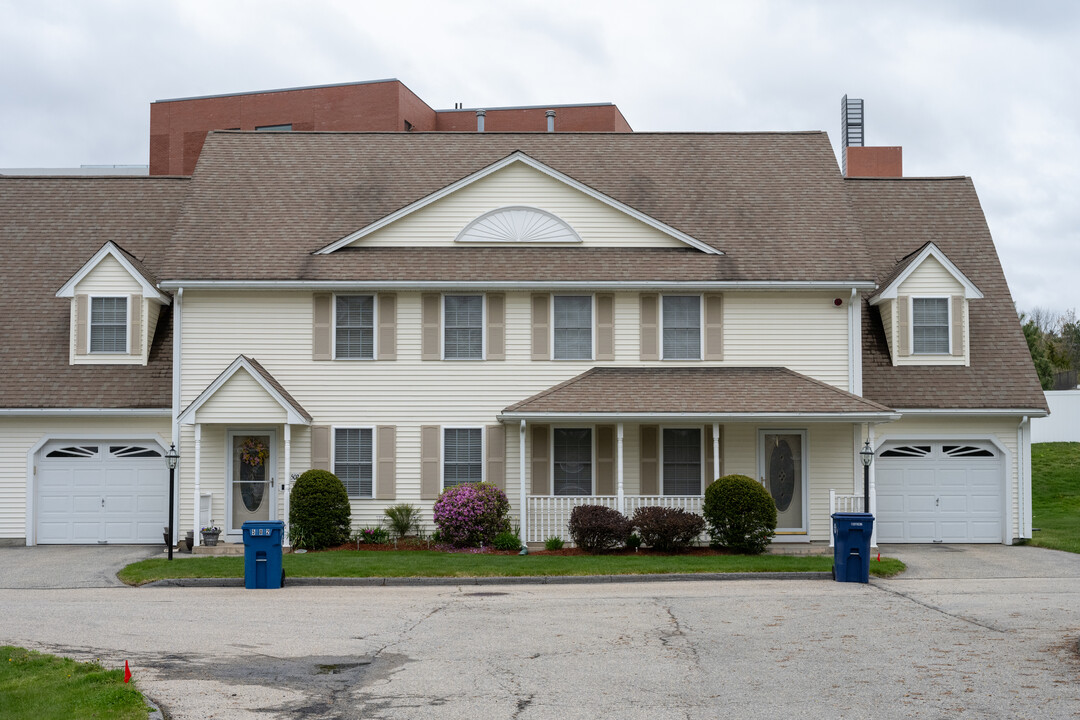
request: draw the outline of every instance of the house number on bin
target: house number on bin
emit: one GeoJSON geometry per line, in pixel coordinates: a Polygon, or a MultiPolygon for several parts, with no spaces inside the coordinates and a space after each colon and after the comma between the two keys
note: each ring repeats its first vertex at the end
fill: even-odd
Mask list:
{"type": "Polygon", "coordinates": [[[248,530],[251,536],[270,536],[272,533],[272,529],[268,528],[253,528],[248,530]]]}

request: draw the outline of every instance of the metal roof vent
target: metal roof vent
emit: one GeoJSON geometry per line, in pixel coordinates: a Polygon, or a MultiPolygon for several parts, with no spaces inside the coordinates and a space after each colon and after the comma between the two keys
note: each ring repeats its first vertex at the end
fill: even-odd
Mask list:
{"type": "Polygon", "coordinates": [[[556,110],[547,110],[545,114],[547,119],[547,132],[555,132],[555,124],[556,110]]]}
{"type": "Polygon", "coordinates": [[[842,174],[847,177],[847,147],[862,147],[864,143],[864,103],[863,99],[850,98],[845,94],[842,99],[841,104],[842,157],[842,174]]]}
{"type": "Polygon", "coordinates": [[[477,132],[484,132],[485,128],[485,121],[486,111],[482,109],[476,110],[477,126],[477,132]]]}

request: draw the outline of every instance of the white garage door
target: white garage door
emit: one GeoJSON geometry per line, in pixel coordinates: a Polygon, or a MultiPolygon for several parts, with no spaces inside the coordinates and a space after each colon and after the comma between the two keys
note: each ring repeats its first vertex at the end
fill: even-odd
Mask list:
{"type": "Polygon", "coordinates": [[[163,543],[162,528],[167,524],[168,504],[168,473],[162,450],[155,443],[112,441],[84,442],[49,442],[38,454],[35,484],[36,542],[44,544],[141,543],[163,543]]]}
{"type": "Polygon", "coordinates": [[[1002,539],[1004,502],[1003,491],[1004,463],[1000,452],[990,443],[958,441],[954,442],[921,442],[886,444],[878,456],[876,473],[878,541],[884,543],[1001,543],[1002,539]]]}

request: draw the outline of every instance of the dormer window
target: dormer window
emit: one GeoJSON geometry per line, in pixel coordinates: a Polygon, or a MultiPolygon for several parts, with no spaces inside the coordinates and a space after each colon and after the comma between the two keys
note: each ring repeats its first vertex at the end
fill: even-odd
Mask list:
{"type": "Polygon", "coordinates": [[[949,298],[930,298],[912,297],[912,334],[914,354],[941,354],[946,355],[950,353],[949,320],[949,298]]]}
{"type": "Polygon", "coordinates": [[[89,332],[89,349],[91,353],[114,353],[123,354],[128,352],[128,297],[91,297],[89,332]]]}

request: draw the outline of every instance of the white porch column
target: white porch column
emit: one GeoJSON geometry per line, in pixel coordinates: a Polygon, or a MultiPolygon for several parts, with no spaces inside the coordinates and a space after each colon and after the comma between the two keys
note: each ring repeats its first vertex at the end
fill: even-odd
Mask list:
{"type": "Polygon", "coordinates": [[[290,547],[288,531],[289,513],[289,498],[291,479],[291,425],[286,422],[284,426],[284,472],[282,485],[284,489],[284,523],[285,523],[282,541],[283,547],[290,547]]]}
{"type": "MultiPolygon", "coordinates": [[[[870,467],[869,474],[869,483],[870,505],[869,511],[874,517],[874,523],[871,540],[871,546],[876,548],[877,544],[878,532],[876,494],[876,489],[875,472],[876,462],[872,462],[870,467]]],[[[876,450],[876,444],[874,426],[873,424],[868,424],[868,436],[871,448],[876,450]]]]}
{"type": "Polygon", "coordinates": [[[621,422],[617,424],[617,490],[618,506],[620,513],[625,514],[624,481],[624,426],[621,422]]]}
{"type": "Polygon", "coordinates": [[[519,440],[519,491],[520,525],[521,538],[523,542],[528,543],[527,508],[526,471],[526,422],[524,419],[520,421],[519,440]]]}
{"type": "Polygon", "coordinates": [[[201,536],[200,530],[201,500],[200,486],[201,480],[201,423],[194,423],[194,445],[195,449],[194,470],[193,513],[193,546],[200,546],[201,536]]]}
{"type": "Polygon", "coordinates": [[[719,433],[720,423],[713,423],[712,428],[713,456],[713,480],[720,478],[720,454],[719,433]]]}

